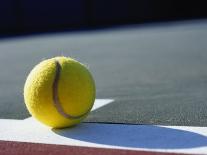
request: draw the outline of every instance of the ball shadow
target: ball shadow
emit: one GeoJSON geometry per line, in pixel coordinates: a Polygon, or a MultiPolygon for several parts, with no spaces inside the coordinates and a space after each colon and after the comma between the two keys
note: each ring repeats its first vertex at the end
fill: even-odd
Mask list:
{"type": "Polygon", "coordinates": [[[52,129],[53,132],[61,136],[72,139],[93,143],[125,147],[139,148],[156,149],[176,149],[193,148],[198,147],[207,146],[207,137],[200,134],[188,131],[175,129],[170,128],[166,127],[142,125],[135,125],[113,124],[109,124],[87,123],[83,123],[75,127],[66,129],[52,129]]]}

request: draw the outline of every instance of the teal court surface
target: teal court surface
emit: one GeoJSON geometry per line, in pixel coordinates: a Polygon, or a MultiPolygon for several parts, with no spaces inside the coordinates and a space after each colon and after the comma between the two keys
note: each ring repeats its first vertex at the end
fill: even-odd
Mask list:
{"type": "Polygon", "coordinates": [[[69,154],[169,154],[207,154],[207,20],[194,20],[196,21],[174,22],[157,24],[125,26],[108,29],[74,32],[65,32],[6,38],[0,39],[0,143],[0,154],[58,154],[62,153],[69,154]],[[93,75],[96,82],[96,100],[93,108],[91,112],[84,122],[72,128],[60,129],[51,129],[41,124],[32,118],[26,109],[23,98],[23,91],[24,83],[29,72],[36,64],[45,59],[60,55],[69,56],[78,60],[87,65],[93,75]]]}

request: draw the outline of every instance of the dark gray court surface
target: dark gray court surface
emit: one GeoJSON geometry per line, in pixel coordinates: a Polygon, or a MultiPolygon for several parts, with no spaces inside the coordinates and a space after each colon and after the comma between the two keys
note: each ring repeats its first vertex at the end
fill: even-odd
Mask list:
{"type": "Polygon", "coordinates": [[[137,26],[95,31],[72,33],[62,33],[22,37],[20,38],[0,39],[0,118],[4,118],[21,119],[30,117],[24,105],[23,96],[23,88],[26,77],[30,70],[41,60],[59,55],[70,56],[88,65],[95,79],[97,88],[97,98],[110,99],[114,99],[114,102],[91,113],[86,121],[91,122],[100,122],[121,123],[144,124],[179,125],[203,126],[207,126],[207,21],[187,21],[189,22],[172,23],[147,26],[137,26]]]}

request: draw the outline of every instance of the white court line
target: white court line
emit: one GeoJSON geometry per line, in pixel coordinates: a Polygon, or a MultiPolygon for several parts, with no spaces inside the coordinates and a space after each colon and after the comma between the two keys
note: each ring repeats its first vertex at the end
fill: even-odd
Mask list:
{"type": "MultiPolygon", "coordinates": [[[[186,153],[207,154],[207,127],[197,127],[175,126],[142,125],[113,124],[86,123],[82,123],[73,128],[68,128],[59,130],[55,130],[45,126],[36,121],[32,118],[24,120],[14,120],[0,119],[0,140],[10,141],[29,142],[33,143],[54,144],[60,145],[81,146],[104,148],[139,150],[154,151],[165,152],[186,153]]],[[[100,104],[93,109],[96,109],[113,102],[113,100],[96,100],[95,105],[100,104]]]]}
{"type": "Polygon", "coordinates": [[[113,102],[115,100],[111,99],[96,99],[93,107],[91,111],[93,111],[106,105],[113,102]]]}
{"type": "Polygon", "coordinates": [[[121,149],[136,150],[166,152],[182,153],[186,153],[207,154],[207,127],[186,127],[164,126],[142,125],[134,125],[112,124],[87,123],[83,123],[73,128],[69,128],[57,130],[54,130],[43,125],[32,119],[29,121],[12,121],[8,123],[1,121],[0,130],[0,140],[25,142],[38,143],[48,144],[65,145],[74,146],[93,147],[102,148],[121,149]],[[4,125],[3,127],[2,122],[4,125]]]}

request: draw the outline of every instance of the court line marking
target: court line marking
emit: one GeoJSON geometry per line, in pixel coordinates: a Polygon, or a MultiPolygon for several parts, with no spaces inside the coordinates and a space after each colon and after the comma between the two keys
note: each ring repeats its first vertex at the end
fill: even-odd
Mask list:
{"type": "MultiPolygon", "coordinates": [[[[60,130],[54,130],[43,125],[31,118],[24,120],[18,120],[0,119],[0,141],[11,141],[48,144],[74,146],[116,149],[146,151],[165,152],[182,153],[186,153],[207,154],[207,127],[173,126],[145,125],[112,124],[88,123],[83,123],[73,128],[64,129],[60,130]]],[[[97,99],[93,111],[108,104],[113,102],[115,100],[109,99],[97,99]]]]}
{"type": "Polygon", "coordinates": [[[105,106],[110,103],[114,102],[114,100],[112,99],[96,99],[94,105],[95,106],[93,106],[91,111],[97,110],[98,109],[104,106],[105,106]]]}
{"type": "Polygon", "coordinates": [[[143,125],[112,124],[90,123],[83,123],[73,128],[64,129],[58,130],[54,130],[43,125],[31,118],[29,121],[7,121],[4,126],[0,125],[0,141],[10,141],[35,143],[50,144],[71,146],[90,147],[98,148],[115,149],[131,150],[144,151],[165,152],[182,153],[186,153],[207,154],[207,127],[187,127],[165,126],[143,125]],[[189,140],[188,133],[189,131],[192,135],[189,140]],[[192,145],[192,148],[188,147],[192,145]],[[175,132],[174,129],[178,131],[175,132]]]}

